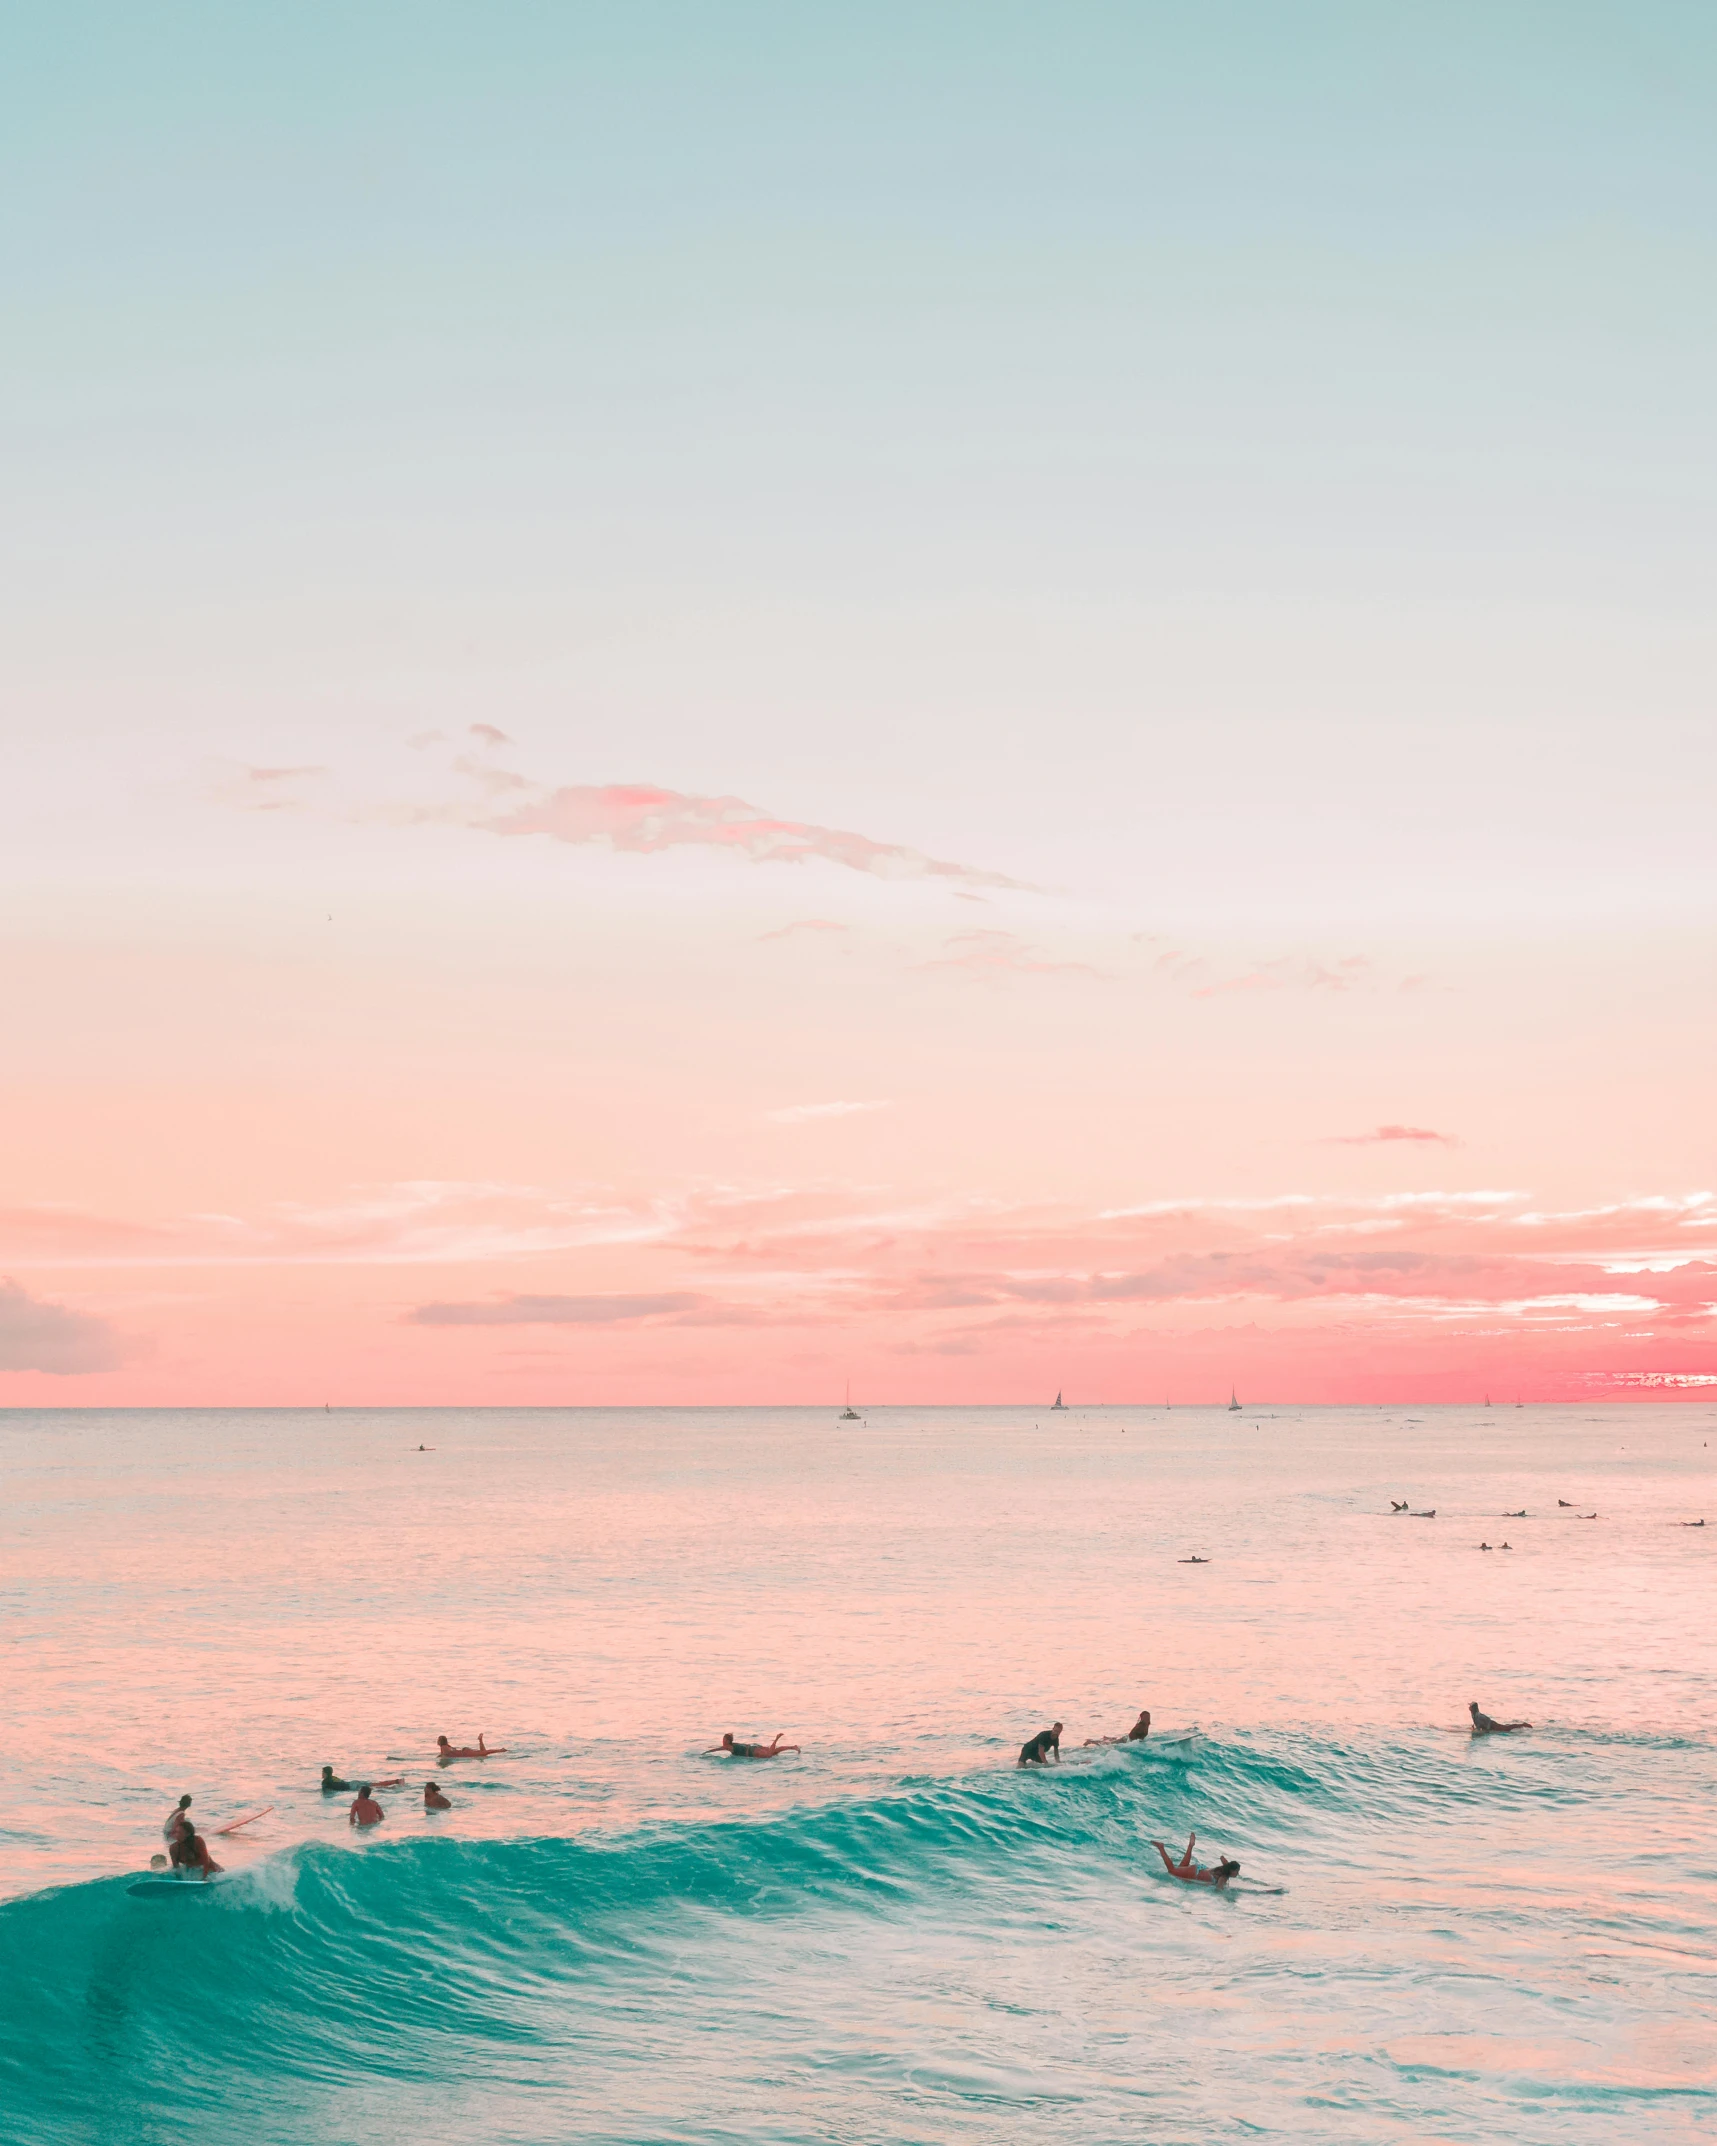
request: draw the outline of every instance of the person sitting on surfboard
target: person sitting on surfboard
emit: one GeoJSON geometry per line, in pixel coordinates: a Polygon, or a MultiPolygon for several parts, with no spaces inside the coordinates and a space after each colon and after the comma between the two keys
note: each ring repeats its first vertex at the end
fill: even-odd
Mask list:
{"type": "Polygon", "coordinates": [[[182,1831],[191,1831],[193,1822],[188,1815],[189,1807],[193,1799],[190,1794],[184,1794],[162,1825],[162,1838],[171,1845],[182,1831]]]}
{"type": "Polygon", "coordinates": [[[213,1861],[206,1843],[196,1832],[188,1819],[170,1847],[170,1861],[176,1869],[200,1869],[204,1882],[224,1867],[213,1861]]]}
{"type": "Polygon", "coordinates": [[[426,1781],[424,1785],[423,1797],[425,1810],[445,1811],[453,1807],[450,1801],[439,1789],[433,1781],[426,1781]]]}
{"type": "Polygon", "coordinates": [[[1150,1732],[1151,1716],[1148,1710],[1142,1710],[1135,1723],[1123,1737],[1103,1737],[1085,1740],[1084,1748],[1113,1745],[1125,1742],[1147,1740],[1150,1732]]]}
{"type": "Polygon", "coordinates": [[[1192,1853],[1197,1833],[1190,1833],[1186,1849],[1180,1861],[1175,1863],[1162,1840],[1153,1840],[1170,1875],[1183,1882],[1209,1885],[1216,1889],[1224,1888],[1241,1867],[1237,1860],[1225,1858],[1214,1867],[1208,1868],[1194,1863],[1192,1853]]]}
{"type": "Polygon", "coordinates": [[[1045,1765],[1051,1753],[1059,1764],[1059,1747],[1063,1724],[1058,1719],[1051,1727],[1040,1731],[1022,1745],[1017,1763],[1021,1767],[1029,1765],[1045,1765]]]}
{"type": "Polygon", "coordinates": [[[800,1746],[783,1744],[784,1732],[777,1732],[773,1742],[767,1745],[753,1742],[736,1741],[732,1732],[725,1732],[718,1746],[708,1747],[702,1756],[722,1752],[735,1757],[759,1759],[773,1758],[785,1751],[800,1753],[800,1746]]]}
{"type": "Polygon", "coordinates": [[[1514,1731],[1531,1729],[1533,1725],[1526,1721],[1499,1722],[1481,1711],[1476,1702],[1469,1702],[1469,1712],[1471,1717],[1473,1734],[1506,1733],[1514,1731]]]}
{"type": "Polygon", "coordinates": [[[438,1755],[443,1764],[450,1759],[469,1758],[482,1758],[503,1753],[507,1747],[487,1747],[481,1732],[478,1747],[452,1747],[444,1734],[437,1737],[438,1755]]]}

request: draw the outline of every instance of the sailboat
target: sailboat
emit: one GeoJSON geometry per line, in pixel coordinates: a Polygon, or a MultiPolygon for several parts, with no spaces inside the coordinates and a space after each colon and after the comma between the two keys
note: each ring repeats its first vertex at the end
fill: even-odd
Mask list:
{"type": "Polygon", "coordinates": [[[1065,1410],[1065,1404],[1061,1390],[1058,1390],[1056,1397],[1052,1405],[1052,1410],[1065,1410]]]}
{"type": "Polygon", "coordinates": [[[847,1383],[845,1405],[837,1420],[842,1422],[853,1421],[863,1421],[858,1412],[851,1406],[850,1385],[850,1379],[847,1383]]]}
{"type": "Polygon", "coordinates": [[[1241,1405],[1238,1401],[1236,1388],[1231,1387],[1231,1399],[1228,1405],[1228,1412],[1241,1412],[1241,1405]]]}

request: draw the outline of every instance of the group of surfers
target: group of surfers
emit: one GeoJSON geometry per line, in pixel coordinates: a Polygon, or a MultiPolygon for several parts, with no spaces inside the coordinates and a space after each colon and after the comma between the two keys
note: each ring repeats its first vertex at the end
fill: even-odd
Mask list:
{"type": "MultiPolygon", "coordinates": [[[[215,1862],[189,1815],[191,1795],[184,1794],[161,1828],[172,1868],[197,1871],[205,1882],[224,1867],[215,1862]]],[[[323,1765],[320,1786],[323,1795],[356,1792],[347,1817],[352,1828],[372,1826],[386,1818],[385,1810],[375,1799],[375,1790],[401,1786],[403,1775],[356,1784],[335,1775],[332,1764],[323,1765]]],[[[1193,1832],[1178,1860],[1161,1840],[1153,1839],[1168,1874],[1181,1882],[1223,1889],[1242,1867],[1236,1859],[1225,1857],[1212,1866],[1199,1865],[1192,1857],[1197,1837],[1193,1832]]],[[[743,1759],[770,1759],[802,1748],[785,1742],[780,1730],[769,1743],[738,1740],[730,1730],[700,1755],[722,1755],[743,1759]]],[[[1058,1720],[1028,1738],[1020,1748],[1017,1764],[1021,1767],[1059,1763],[1064,1724],[1058,1720]]],[[[453,1746],[444,1734],[437,1737],[439,1765],[462,1759],[483,1759],[504,1754],[506,1747],[489,1747],[481,1733],[476,1746],[453,1746]]],[[[1085,1738],[1083,1749],[1147,1741],[1151,1726],[1151,1711],[1142,1708],[1132,1726],[1121,1735],[1085,1738]]],[[[1470,1701],[1471,1734],[1512,1733],[1533,1727],[1526,1721],[1497,1721],[1470,1701]]],[[[425,1811],[444,1811],[454,1807],[432,1778],[422,1787],[425,1811]]]]}

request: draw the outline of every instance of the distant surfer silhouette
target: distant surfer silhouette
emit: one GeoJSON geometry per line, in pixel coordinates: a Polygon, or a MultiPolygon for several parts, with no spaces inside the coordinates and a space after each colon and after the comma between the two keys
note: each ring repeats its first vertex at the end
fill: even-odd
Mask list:
{"type": "Polygon", "coordinates": [[[439,1759],[444,1763],[454,1759],[471,1758],[483,1758],[504,1753],[507,1747],[487,1747],[481,1731],[478,1746],[452,1747],[444,1734],[437,1737],[439,1759]]]}
{"type": "Polygon", "coordinates": [[[1476,1702],[1468,1702],[1473,1735],[1510,1732],[1531,1729],[1534,1725],[1527,1721],[1498,1721],[1482,1712],[1476,1702]]]}

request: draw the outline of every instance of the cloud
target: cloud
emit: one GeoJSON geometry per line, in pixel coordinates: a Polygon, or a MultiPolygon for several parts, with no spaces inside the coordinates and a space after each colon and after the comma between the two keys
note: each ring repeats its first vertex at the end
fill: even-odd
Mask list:
{"type": "Polygon", "coordinates": [[[483,722],[468,725],[469,734],[474,737],[491,746],[509,745],[514,742],[508,735],[493,725],[483,722]]]}
{"type": "Polygon", "coordinates": [[[710,1310],[711,1299],[694,1292],[662,1292],[650,1294],[550,1295],[515,1295],[475,1302],[433,1302],[416,1307],[406,1315],[404,1323],[436,1327],[539,1325],[580,1325],[603,1326],[710,1310]]]}
{"type": "Polygon", "coordinates": [[[761,863],[797,864],[816,859],[889,880],[942,878],[968,885],[1019,888],[1021,884],[1002,875],[928,856],[904,845],[879,842],[852,831],[776,817],[736,797],[696,795],[639,783],[598,786],[576,785],[539,792],[533,800],[498,814],[476,815],[456,808],[443,815],[503,836],[542,834],[571,845],[591,845],[638,854],[653,854],[684,845],[711,848],[761,863]]]}
{"type": "Polygon", "coordinates": [[[1384,1124],[1362,1135],[1335,1136],[1326,1144],[1357,1145],[1400,1143],[1433,1143],[1454,1146],[1461,1145],[1457,1138],[1434,1130],[1399,1124],[1384,1124]]]}
{"type": "Polygon", "coordinates": [[[951,936],[945,943],[946,951],[941,957],[922,965],[928,968],[957,968],[984,975],[1023,974],[1078,974],[1096,978],[1105,973],[1084,962],[1045,959],[1036,955],[1018,935],[998,929],[977,929],[951,936]]]}
{"type": "Polygon", "coordinates": [[[35,1371],[64,1376],[82,1375],[116,1369],[127,1353],[119,1334],[106,1320],[33,1297],[12,1279],[0,1279],[0,1371],[35,1371]]]}
{"type": "Polygon", "coordinates": [[[765,1117],[774,1122],[788,1124],[876,1112],[890,1107],[886,1100],[857,1101],[836,1100],[828,1102],[797,1104],[764,1112],[765,1117]]]}

